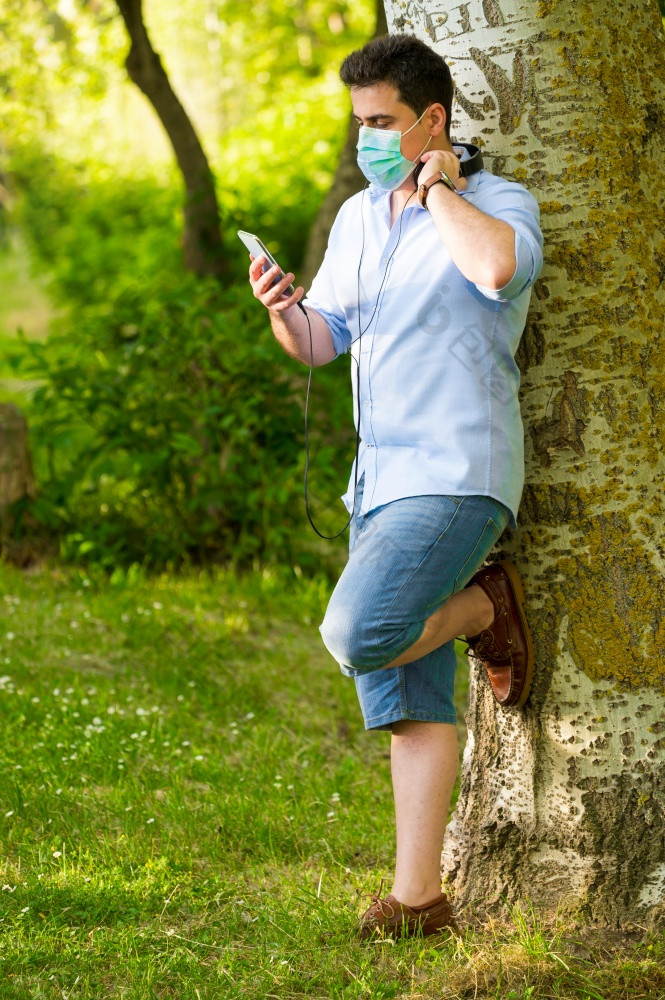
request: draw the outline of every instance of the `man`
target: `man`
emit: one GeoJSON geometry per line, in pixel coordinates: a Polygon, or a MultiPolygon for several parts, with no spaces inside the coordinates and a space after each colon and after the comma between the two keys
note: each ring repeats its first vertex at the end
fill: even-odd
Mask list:
{"type": "Polygon", "coordinates": [[[454,924],[451,906],[441,890],[440,861],[445,825],[458,764],[454,706],[455,637],[464,636],[486,668],[496,698],[504,706],[521,706],[529,695],[534,653],[523,607],[524,598],[517,569],[508,561],[479,569],[507,524],[514,526],[523,484],[523,432],[518,401],[519,372],[513,358],[525,323],[531,287],[542,266],[538,205],[524,188],[479,169],[474,147],[453,146],[449,137],[453,86],[446,62],[422,42],[408,35],[378,37],[346,58],[339,74],[350,90],[354,117],[359,126],[358,161],[371,186],[344,203],[332,228],[326,256],[302,309],[302,287],[286,292],[294,276],[274,268],[261,275],[262,259],[252,261],[249,278],[257,298],[268,308],[274,334],[289,355],[320,366],[350,349],[355,412],[362,443],[345,502],[352,515],[349,560],[330,601],[320,633],[345,675],[354,677],[367,729],[391,730],[391,761],[396,820],[396,868],[391,894],[374,902],[360,921],[360,935],[434,933],[454,924]]]}

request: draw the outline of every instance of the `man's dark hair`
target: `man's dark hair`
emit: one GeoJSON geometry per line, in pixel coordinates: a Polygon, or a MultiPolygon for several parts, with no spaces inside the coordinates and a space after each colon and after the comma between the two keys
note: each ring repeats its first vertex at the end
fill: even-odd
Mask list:
{"type": "Polygon", "coordinates": [[[408,106],[419,116],[430,104],[440,103],[446,111],[446,134],[450,139],[450,125],[454,87],[449,69],[443,58],[422,41],[409,34],[382,35],[371,40],[363,47],[350,53],[340,67],[340,78],[347,87],[365,87],[384,82],[395,87],[399,101],[408,106]]]}

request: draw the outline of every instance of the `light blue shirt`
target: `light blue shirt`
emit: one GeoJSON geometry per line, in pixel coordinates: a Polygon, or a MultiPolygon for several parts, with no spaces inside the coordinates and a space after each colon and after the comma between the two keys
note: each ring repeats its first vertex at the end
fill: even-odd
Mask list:
{"type": "MultiPolygon", "coordinates": [[[[488,495],[508,506],[514,528],[524,482],[524,434],[518,399],[520,374],[514,358],[526,320],[531,288],[543,265],[538,203],[523,187],[483,170],[469,177],[462,196],[485,213],[509,223],[515,231],[516,272],[504,288],[495,291],[470,282],[460,273],[442,242],[428,211],[411,202],[391,229],[389,193],[373,186],[345,201],[333,225],[325,257],[304,304],[320,313],[330,328],[337,355],[350,350],[355,422],[360,414],[360,444],[358,478],[365,474],[361,513],[404,497],[429,494],[488,495]],[[358,388],[356,365],[360,366],[358,388]]],[[[344,503],[352,511],[355,472],[353,468],[344,503]]]]}

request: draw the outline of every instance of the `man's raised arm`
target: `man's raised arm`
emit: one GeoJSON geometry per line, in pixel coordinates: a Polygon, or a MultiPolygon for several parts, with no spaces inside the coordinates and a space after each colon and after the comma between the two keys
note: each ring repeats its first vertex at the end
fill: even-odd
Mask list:
{"type": "Polygon", "coordinates": [[[249,279],[255,296],[268,310],[274,335],[287,354],[306,364],[321,366],[333,360],[336,356],[332,335],[327,323],[319,313],[309,307],[306,312],[311,326],[311,348],[309,327],[303,306],[299,305],[305,291],[301,285],[289,296],[285,293],[295,276],[289,272],[278,283],[272,284],[281,273],[279,266],[274,266],[262,274],[261,269],[266,262],[264,256],[252,260],[249,270],[249,279]]]}

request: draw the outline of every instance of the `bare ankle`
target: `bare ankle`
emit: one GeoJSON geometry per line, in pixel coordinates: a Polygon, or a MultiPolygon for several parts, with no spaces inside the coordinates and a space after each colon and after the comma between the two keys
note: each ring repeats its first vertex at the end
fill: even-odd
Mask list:
{"type": "Polygon", "coordinates": [[[467,589],[473,592],[478,610],[471,622],[465,636],[474,636],[486,629],[490,627],[495,618],[495,612],[493,604],[489,597],[476,583],[467,589]]]}
{"type": "Polygon", "coordinates": [[[441,893],[440,883],[428,885],[422,884],[400,883],[396,881],[391,892],[398,901],[412,908],[417,908],[433,901],[439,897],[441,893]]]}

